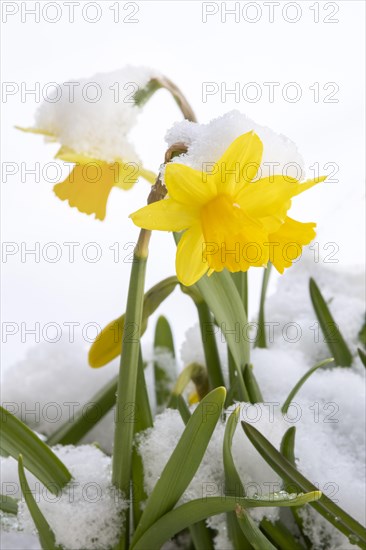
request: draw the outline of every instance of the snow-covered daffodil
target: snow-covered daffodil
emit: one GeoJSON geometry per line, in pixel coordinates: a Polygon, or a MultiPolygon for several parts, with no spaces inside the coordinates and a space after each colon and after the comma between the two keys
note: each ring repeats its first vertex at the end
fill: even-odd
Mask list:
{"type": "Polygon", "coordinates": [[[183,232],[179,240],[176,257],[176,269],[179,280],[186,286],[194,284],[206,273],[219,272],[226,268],[232,272],[247,271],[250,266],[266,266],[270,260],[281,274],[301,254],[302,246],[308,244],[315,236],[315,223],[304,223],[294,220],[287,215],[291,205],[291,199],[325,179],[321,177],[303,182],[284,175],[275,175],[255,180],[256,173],[262,159],[263,144],[255,132],[247,132],[234,140],[208,174],[176,162],[167,164],[164,177],[168,194],[166,199],[151,204],[130,215],[136,225],[145,229],[183,232]]]}
{"type": "Polygon", "coordinates": [[[129,135],[142,109],[134,99],[134,94],[138,92],[142,95],[153,75],[150,69],[138,67],[126,67],[109,73],[99,73],[89,78],[84,78],[56,85],[53,95],[42,103],[37,111],[35,125],[31,128],[19,128],[21,130],[44,135],[48,141],[58,142],[61,147],[54,158],[75,164],[65,180],[54,186],[54,191],[58,198],[68,201],[69,205],[86,214],[94,214],[97,219],[104,220],[108,198],[113,187],[126,190],[131,188],[140,176],[154,184],[155,178],[153,173],[144,169],[129,139],[129,135]]]}

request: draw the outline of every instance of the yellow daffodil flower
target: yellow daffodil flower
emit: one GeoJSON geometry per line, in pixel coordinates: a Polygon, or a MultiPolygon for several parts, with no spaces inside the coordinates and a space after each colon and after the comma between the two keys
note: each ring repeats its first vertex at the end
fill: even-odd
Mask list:
{"type": "MultiPolygon", "coordinates": [[[[70,207],[76,207],[81,213],[94,214],[96,219],[102,220],[105,218],[107,202],[113,186],[126,190],[130,189],[140,176],[144,178],[150,183],[154,183],[156,176],[136,162],[128,162],[118,158],[110,162],[80,154],[67,147],[62,146],[54,157],[75,164],[75,166],[65,180],[55,185],[53,189],[59,199],[68,201],[70,207]]],[[[18,129],[28,132],[45,135],[49,141],[57,141],[57,136],[36,128],[19,128],[18,129]]]]}
{"type": "Polygon", "coordinates": [[[232,272],[247,271],[250,266],[266,266],[270,260],[281,274],[301,254],[302,246],[308,244],[315,236],[314,223],[302,223],[289,218],[287,214],[293,197],[312,187],[327,177],[321,177],[303,182],[287,176],[280,175],[254,180],[262,159],[263,147],[261,140],[254,132],[248,132],[234,141],[208,174],[179,163],[167,163],[164,177],[169,197],[151,204],[130,215],[136,225],[145,229],[183,232],[178,245],[176,259],[177,277],[186,286],[194,284],[206,273],[219,272],[226,268],[232,272]]]}

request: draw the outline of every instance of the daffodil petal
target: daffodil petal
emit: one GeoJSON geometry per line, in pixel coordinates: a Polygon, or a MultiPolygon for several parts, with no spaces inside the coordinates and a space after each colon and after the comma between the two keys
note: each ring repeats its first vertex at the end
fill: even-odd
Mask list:
{"type": "Polygon", "coordinates": [[[296,195],[297,195],[311,188],[317,184],[322,182],[326,180],[328,176],[319,176],[319,177],[305,181],[305,182],[300,183],[297,189],[296,195]]]}
{"type": "Polygon", "coordinates": [[[124,190],[128,190],[133,187],[140,175],[139,165],[135,163],[130,163],[116,162],[109,165],[111,169],[115,171],[115,185],[120,188],[124,190]]]}
{"type": "Polygon", "coordinates": [[[106,213],[106,206],[109,195],[112,188],[115,184],[115,175],[108,165],[95,163],[88,165],[76,165],[67,178],[62,182],[54,186],[54,191],[57,197],[63,200],[67,200],[71,207],[75,207],[81,212],[88,214],[94,214],[97,219],[104,220],[106,213]]]}
{"type": "Polygon", "coordinates": [[[291,266],[293,261],[301,255],[303,246],[309,244],[316,235],[315,229],[316,224],[312,222],[306,223],[300,222],[286,216],[285,222],[281,226],[278,231],[269,235],[269,240],[271,244],[270,249],[270,260],[273,264],[279,273],[283,273],[286,268],[291,266]]]}
{"type": "Polygon", "coordinates": [[[245,182],[251,182],[256,175],[260,165],[263,153],[263,145],[258,135],[253,132],[249,132],[240,136],[234,140],[216,164],[216,169],[217,173],[215,178],[217,189],[217,193],[223,193],[230,194],[235,193],[236,188],[241,188],[245,182]]]}
{"type": "Polygon", "coordinates": [[[136,225],[142,228],[151,230],[174,231],[182,231],[197,221],[198,212],[193,206],[187,207],[177,202],[170,198],[167,198],[144,207],[133,213],[129,216],[136,225]]]}
{"type": "Polygon", "coordinates": [[[177,276],[181,283],[187,286],[193,285],[207,272],[209,267],[207,262],[204,257],[204,251],[205,243],[200,224],[196,223],[184,232],[178,244],[176,258],[176,268],[177,276]]]}
{"type": "Polygon", "coordinates": [[[15,128],[23,132],[37,134],[45,136],[49,138],[53,138],[54,141],[56,141],[56,136],[52,133],[48,131],[33,127],[27,127],[15,126],[15,128]]]}
{"type": "Polygon", "coordinates": [[[166,167],[164,179],[170,197],[183,204],[190,205],[192,204],[203,205],[217,194],[213,176],[205,174],[185,165],[174,163],[169,163],[166,167]]]}
{"type": "Polygon", "coordinates": [[[71,163],[80,164],[84,165],[90,163],[96,163],[94,162],[100,163],[105,162],[89,156],[77,152],[70,148],[66,146],[61,146],[57,152],[55,158],[71,163]]]}
{"type": "Polygon", "coordinates": [[[279,175],[269,177],[263,178],[244,187],[236,196],[236,200],[247,214],[255,218],[263,218],[267,216],[277,215],[284,216],[290,206],[290,198],[295,195],[298,190],[299,184],[297,180],[279,175]]]}

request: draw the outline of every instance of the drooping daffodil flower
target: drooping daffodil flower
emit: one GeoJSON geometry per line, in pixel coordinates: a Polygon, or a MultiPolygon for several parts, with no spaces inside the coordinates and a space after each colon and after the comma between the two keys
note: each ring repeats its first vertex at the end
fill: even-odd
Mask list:
{"type": "Polygon", "coordinates": [[[144,92],[154,75],[150,69],[129,67],[116,71],[71,81],[55,86],[52,95],[43,102],[37,111],[35,127],[27,128],[17,127],[24,131],[44,135],[47,141],[58,142],[61,146],[54,157],[75,165],[65,180],[55,185],[54,190],[57,197],[68,202],[71,207],[75,207],[81,212],[94,215],[99,221],[105,218],[108,198],[113,187],[129,190],[141,175],[150,183],[154,183],[155,175],[143,167],[137,154],[129,139],[129,134],[137,120],[141,107],[135,100],[135,94],[139,94],[141,106],[144,102],[144,92]]]}

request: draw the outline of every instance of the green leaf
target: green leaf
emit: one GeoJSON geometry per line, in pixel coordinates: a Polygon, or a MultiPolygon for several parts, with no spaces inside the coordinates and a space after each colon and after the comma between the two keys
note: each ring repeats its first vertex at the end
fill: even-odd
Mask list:
{"type": "Polygon", "coordinates": [[[366,368],[366,355],[364,351],[362,349],[358,348],[357,349],[358,353],[361,361],[366,368]]]}
{"type": "Polygon", "coordinates": [[[334,362],[334,358],[328,358],[318,363],[313,367],[306,372],[303,376],[297,383],[291,391],[284,403],[281,409],[282,413],[285,414],[288,412],[288,409],[293,399],[298,392],[309,377],[318,369],[332,362],[334,362]]]}
{"type": "Polygon", "coordinates": [[[309,282],[311,300],[321,328],[324,335],[324,340],[327,344],[335,361],[336,365],[343,366],[350,366],[352,363],[352,355],[326,303],[314,279],[310,278],[310,284],[309,282]]]}
{"type": "Polygon", "coordinates": [[[229,373],[229,387],[226,401],[225,406],[227,408],[234,403],[234,401],[250,402],[249,394],[245,384],[243,373],[240,378],[241,378],[240,391],[239,388],[239,383],[238,370],[235,362],[229,347],[227,346],[228,369],[229,373]]]}
{"type": "Polygon", "coordinates": [[[66,445],[71,444],[75,445],[100,421],[103,416],[109,412],[115,404],[116,398],[118,376],[116,376],[95,394],[88,403],[87,410],[84,406],[76,412],[72,421],[68,421],[59,428],[48,438],[47,442],[50,446],[58,444],[66,445]]]}
{"type": "MultiPolygon", "coordinates": [[[[264,459],[292,490],[306,492],[313,491],[317,488],[297,470],[258,430],[249,424],[242,422],[244,431],[253,445],[264,459]]],[[[339,530],[348,537],[351,537],[357,545],[366,550],[366,531],[358,522],[323,494],[321,498],[318,502],[312,502],[311,506],[315,509],[326,519],[339,530]]]]}
{"type": "Polygon", "coordinates": [[[185,425],[187,424],[191,416],[191,413],[189,408],[185,400],[182,396],[183,395],[179,395],[177,396],[176,397],[176,408],[179,412],[182,419],[185,425]]]}
{"type": "Polygon", "coordinates": [[[246,335],[247,325],[247,319],[243,303],[235,285],[229,273],[225,270],[219,273],[213,273],[210,277],[205,276],[200,279],[196,285],[209,308],[213,313],[217,323],[226,339],[229,348],[233,357],[237,371],[238,385],[241,400],[243,401],[246,393],[242,375],[242,370],[246,364],[249,364],[249,340],[246,335]]]}
{"type": "Polygon", "coordinates": [[[56,544],[55,536],[47,521],[40,510],[32,493],[26,478],[23,463],[22,455],[19,455],[18,460],[18,471],[21,489],[27,506],[37,529],[40,543],[43,550],[56,550],[59,548],[56,544]]]}
{"type": "MultiPolygon", "coordinates": [[[[236,510],[236,515],[237,521],[239,526],[246,538],[249,542],[249,549],[253,548],[256,550],[276,550],[276,549],[267,538],[261,531],[255,521],[249,515],[244,508],[238,506],[236,510]]],[[[237,546],[238,550],[242,550],[242,548],[247,548],[247,546],[237,546]]]]}
{"type": "Polygon", "coordinates": [[[310,493],[299,495],[290,499],[284,497],[272,495],[258,499],[230,497],[211,497],[196,499],[182,505],[172,510],[164,515],[154,522],[152,526],[136,541],[131,546],[131,550],[160,550],[163,543],[171,538],[177,533],[189,526],[197,522],[212,516],[223,513],[236,510],[238,506],[243,508],[268,507],[276,506],[285,507],[298,506],[319,499],[322,494],[318,491],[314,491],[310,493]]]}
{"type": "Polygon", "coordinates": [[[297,540],[294,537],[290,531],[279,521],[272,522],[265,517],[261,522],[261,528],[264,532],[273,542],[277,546],[271,548],[281,548],[281,550],[304,550],[304,546],[297,540]]]}
{"type": "Polygon", "coordinates": [[[195,302],[198,312],[201,335],[202,343],[204,351],[206,366],[211,389],[225,385],[221,367],[221,364],[215,335],[216,329],[211,313],[207,305],[203,300],[199,302],[195,302]]]}
{"type": "Polygon", "coordinates": [[[254,375],[252,365],[246,365],[244,369],[244,373],[243,373],[245,385],[249,395],[249,399],[252,404],[263,402],[264,400],[258,384],[254,375]]]}
{"type": "Polygon", "coordinates": [[[178,284],[178,279],[174,275],[160,282],[146,292],[144,296],[142,318],[141,325],[137,326],[134,322],[128,322],[126,332],[124,332],[125,326],[125,314],[107,325],[98,336],[90,348],[88,358],[90,366],[94,368],[98,368],[105,365],[121,354],[122,342],[122,336],[125,343],[137,338],[144,333],[147,327],[148,318],[173,291],[178,284]]]}
{"type": "Polygon", "coordinates": [[[204,521],[201,521],[189,526],[189,530],[195,550],[214,550],[213,537],[213,531],[206,525],[204,521]]]}
{"type": "Polygon", "coordinates": [[[271,270],[272,263],[268,263],[267,268],[264,268],[261,292],[259,312],[258,321],[258,330],[257,335],[254,346],[261,348],[265,348],[267,347],[265,327],[265,300],[269,281],[271,270]]]}
{"type": "MultiPolygon", "coordinates": [[[[274,548],[267,540],[251,517],[240,508],[235,514],[233,511],[227,512],[227,523],[229,536],[236,550],[249,550],[253,547],[256,550],[273,550],[274,548]]],[[[237,497],[245,497],[245,492],[241,479],[237,471],[233,458],[231,449],[234,435],[239,418],[240,408],[238,405],[229,418],[226,425],[223,444],[223,460],[225,475],[225,494],[232,496],[233,494],[237,497]]]]}
{"type": "Polygon", "coordinates": [[[5,513],[17,515],[18,505],[18,501],[15,499],[11,497],[6,495],[0,494],[0,510],[5,513]]]}
{"type": "Polygon", "coordinates": [[[215,427],[220,417],[225,399],[226,392],[224,388],[217,388],[205,397],[199,404],[189,420],[181,437],[154,488],[146,504],[144,512],[136,529],[133,539],[133,544],[162,516],[174,507],[194,476],[200,464],[215,427]]]}
{"type": "MultiPolygon", "coordinates": [[[[190,533],[194,546],[195,550],[214,550],[212,531],[205,523],[204,521],[200,521],[193,525],[189,526],[190,533]]],[[[187,424],[191,416],[191,413],[187,404],[181,394],[177,395],[172,397],[175,397],[171,400],[170,407],[178,410],[185,425],[187,424]]]]}
{"type": "Polygon", "coordinates": [[[296,428],[292,425],[285,433],[282,439],[280,449],[281,454],[282,454],[294,467],[296,463],[294,447],[295,449],[295,442],[296,428]]]}
{"type": "MultiPolygon", "coordinates": [[[[295,449],[295,442],[296,428],[292,425],[285,433],[282,439],[280,447],[280,451],[283,456],[295,467],[296,466],[295,449]]],[[[293,517],[305,543],[307,548],[312,548],[312,544],[310,540],[304,532],[303,518],[299,515],[297,507],[292,507],[291,510],[293,517]]],[[[284,486],[284,490],[288,489],[285,482],[284,486]]]]}
{"type": "MultiPolygon", "coordinates": [[[[171,386],[176,373],[174,372],[168,372],[160,365],[158,361],[154,361],[154,367],[155,389],[157,408],[161,409],[167,402],[171,392],[171,386]]],[[[165,350],[171,353],[172,357],[175,357],[174,345],[172,332],[169,324],[166,318],[162,316],[160,316],[157,321],[155,330],[154,345],[154,349],[156,353],[160,350],[165,350]]]]}
{"type": "Polygon", "coordinates": [[[71,475],[67,468],[46,444],[32,431],[22,422],[2,407],[0,407],[1,419],[1,429],[0,446],[13,458],[18,459],[19,455],[23,455],[25,467],[39,479],[47,488],[52,494],[59,494],[64,486],[71,480],[71,475]]]}
{"type": "Polygon", "coordinates": [[[240,272],[231,273],[231,276],[234,282],[242,301],[247,319],[248,317],[248,272],[244,272],[238,271],[240,272]]]}
{"type": "Polygon", "coordinates": [[[358,336],[359,340],[363,345],[365,348],[366,344],[366,321],[363,326],[359,332],[358,336]]]}
{"type": "Polygon", "coordinates": [[[159,316],[157,321],[155,330],[154,347],[156,349],[162,348],[167,349],[171,353],[173,357],[175,357],[175,353],[173,336],[171,328],[169,323],[167,319],[163,316],[159,316]]]}
{"type": "Polygon", "coordinates": [[[214,273],[209,277],[203,276],[196,285],[207,304],[213,313],[218,324],[229,345],[232,354],[236,363],[242,367],[249,362],[249,339],[245,337],[245,330],[247,327],[247,319],[243,305],[236,287],[228,272],[225,270],[220,273],[214,273]]]}

